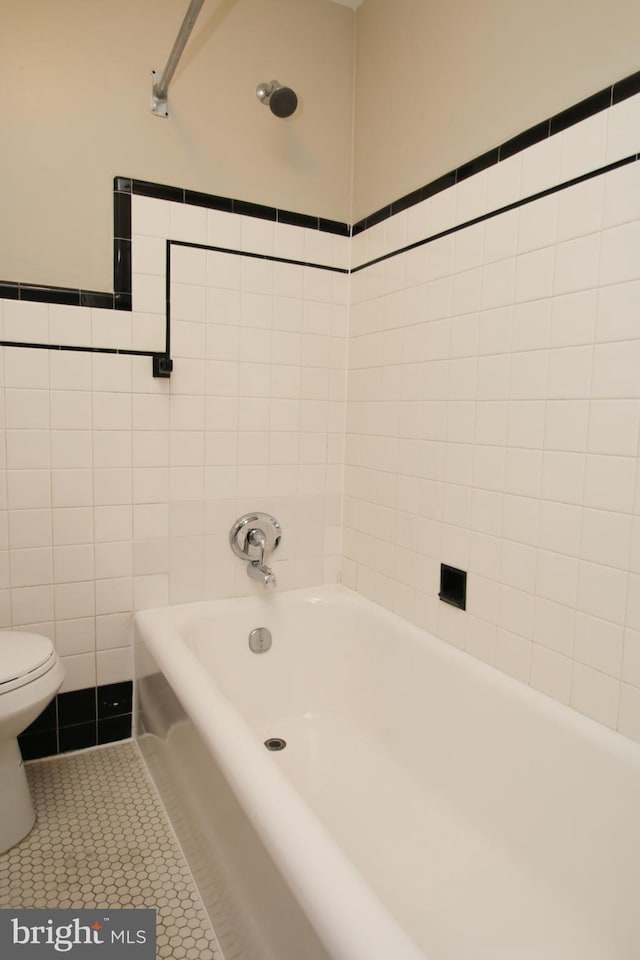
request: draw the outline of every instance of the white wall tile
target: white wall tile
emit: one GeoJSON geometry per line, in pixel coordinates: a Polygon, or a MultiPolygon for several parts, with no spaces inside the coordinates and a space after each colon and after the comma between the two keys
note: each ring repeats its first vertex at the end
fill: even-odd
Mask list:
{"type": "Polygon", "coordinates": [[[129,647],[115,649],[99,650],[96,655],[96,673],[98,685],[103,685],[122,682],[131,678],[133,670],[133,650],[129,647]]]}
{"type": "Polygon", "coordinates": [[[590,404],[589,415],[588,450],[593,453],[623,456],[635,456],[638,451],[640,435],[640,402],[636,400],[594,400],[590,404]]]}
{"type": "Polygon", "coordinates": [[[64,693],[88,688],[96,685],[96,660],[94,652],[68,656],[64,656],[62,660],[65,676],[59,692],[64,693]]]}
{"type": "Polygon", "coordinates": [[[593,353],[593,396],[601,398],[632,398],[637,397],[637,364],[640,359],[640,341],[635,340],[617,343],[600,344],[595,347],[593,353]]]}
{"type": "Polygon", "coordinates": [[[531,666],[530,683],[534,688],[560,702],[568,704],[570,700],[571,692],[572,660],[568,658],[534,642],[531,652],[531,666]]]}
{"type": "Polygon", "coordinates": [[[95,542],[98,543],[125,540],[131,538],[133,529],[132,510],[130,505],[115,506],[97,506],[93,512],[93,518],[95,533],[95,542]]]}
{"type": "Polygon", "coordinates": [[[560,451],[547,450],[544,454],[542,469],[541,493],[542,499],[571,504],[576,502],[576,492],[582,491],[585,472],[585,458],[583,454],[560,451]]]}
{"type": "Polygon", "coordinates": [[[95,617],[96,648],[97,652],[130,646],[132,638],[132,617],[130,613],[117,613],[95,617]]]}
{"type": "Polygon", "coordinates": [[[640,255],[638,251],[638,244],[640,237],[640,222],[636,221],[604,230],[602,234],[600,261],[599,281],[603,285],[622,283],[628,281],[637,280],[640,276],[640,255]]]}
{"type": "Polygon", "coordinates": [[[574,648],[574,655],[576,660],[585,665],[614,677],[620,677],[622,672],[623,638],[623,628],[618,624],[578,612],[576,616],[576,624],[574,648]]]}
{"type": "Polygon", "coordinates": [[[614,513],[608,511],[584,509],[582,518],[581,557],[594,562],[598,562],[621,569],[627,569],[629,562],[632,527],[632,519],[629,515],[614,513]]]}
{"type": "MultiPolygon", "coordinates": [[[[529,203],[521,207],[519,211],[517,246],[518,253],[524,253],[553,245],[556,240],[557,214],[558,200],[557,195],[552,194],[534,203],[529,203]]],[[[528,192],[524,191],[526,197],[528,192]]]]}
{"type": "Polygon", "coordinates": [[[49,343],[49,304],[25,301],[7,300],[4,304],[3,312],[4,326],[4,339],[20,342],[49,343]]]}
{"type": "Polygon", "coordinates": [[[6,443],[6,468],[11,469],[47,469],[51,464],[50,437],[48,431],[34,430],[22,430],[18,431],[8,430],[5,435],[6,443]]]}
{"type": "Polygon", "coordinates": [[[578,184],[571,188],[559,192],[558,199],[557,239],[560,242],[580,236],[594,233],[600,230],[602,225],[605,182],[603,178],[597,177],[578,184]]]}
{"type": "MultiPolygon", "coordinates": [[[[132,272],[137,274],[164,275],[166,267],[166,241],[164,236],[146,236],[138,232],[132,235],[132,272]]],[[[174,251],[180,249],[174,247],[174,251]]]]}
{"type": "Polygon", "coordinates": [[[170,208],[168,203],[156,199],[138,195],[133,195],[131,201],[132,222],[133,228],[132,232],[164,239],[170,236],[170,208]]]}
{"type": "Polygon", "coordinates": [[[95,609],[96,615],[102,615],[130,611],[132,607],[133,595],[132,579],[128,577],[119,577],[95,581],[95,609]]]}
{"type": "Polygon", "coordinates": [[[532,645],[530,641],[520,636],[512,634],[505,630],[498,628],[496,636],[496,646],[495,663],[498,668],[521,682],[528,683],[530,672],[530,664],[532,645]]]}
{"type": "Polygon", "coordinates": [[[638,145],[640,138],[640,99],[637,95],[612,106],[608,111],[607,148],[606,157],[607,163],[637,153],[638,145]]]}
{"type": "Polygon", "coordinates": [[[587,446],[587,436],[589,417],[589,400],[551,400],[547,402],[546,411],[544,447],[549,450],[571,452],[580,452],[585,450],[587,446]]]}
{"type": "Polygon", "coordinates": [[[579,563],[576,559],[547,551],[540,550],[538,554],[536,578],[536,594],[544,599],[553,601],[559,604],[575,607],[578,587],[579,569],[579,563]]]}
{"type": "Polygon", "coordinates": [[[597,294],[596,342],[608,342],[624,340],[632,340],[637,337],[637,329],[635,309],[640,285],[638,281],[599,287],[597,294]]]}
{"type": "Polygon", "coordinates": [[[618,729],[622,734],[640,742],[640,691],[636,688],[623,683],[620,686],[620,697],[619,708],[618,729]]]}
{"type": "Polygon", "coordinates": [[[590,455],[586,457],[586,465],[584,485],[584,505],[590,507],[624,513],[632,513],[633,507],[636,467],[635,458],[590,455]]]}
{"type": "Polygon", "coordinates": [[[85,654],[93,654],[95,649],[95,622],[92,617],[72,620],[60,620],[55,623],[55,645],[58,655],[65,658],[85,654]]]}
{"type": "Polygon", "coordinates": [[[60,345],[90,347],[92,343],[92,325],[90,308],[50,304],[49,309],[49,342],[60,345]]]}
{"type": "MultiPolygon", "coordinates": [[[[556,248],[555,267],[553,289],[555,296],[588,289],[597,285],[598,265],[600,254],[600,233],[595,233],[559,244],[556,248]]],[[[606,258],[603,245],[603,260],[606,258]]],[[[616,282],[612,280],[605,282],[616,282]]]]}
{"type": "Polygon", "coordinates": [[[93,477],[91,469],[54,469],[51,473],[51,501],[54,508],[58,508],[93,505],[93,477]]]}
{"type": "Polygon", "coordinates": [[[55,617],[61,620],[91,617],[95,615],[95,587],[93,579],[82,582],[74,582],[58,584],[54,589],[55,617]]]}
{"type": "Polygon", "coordinates": [[[169,591],[168,574],[161,574],[150,576],[140,576],[135,578],[134,583],[134,608],[136,611],[151,608],[165,606],[169,603],[169,591]]]}
{"type": "Polygon", "coordinates": [[[27,510],[10,511],[8,517],[9,546],[13,549],[48,546],[52,543],[52,516],[50,510],[27,510]]]}
{"type": "Polygon", "coordinates": [[[54,619],[54,593],[52,585],[37,586],[11,589],[12,625],[17,626],[38,622],[46,622],[54,619]]]}
{"type": "Polygon", "coordinates": [[[59,546],[55,547],[53,552],[54,582],[59,583],[85,581],[94,577],[94,549],[92,544],[78,544],[80,545],[59,546]]]}
{"type": "Polygon", "coordinates": [[[549,342],[552,347],[575,346],[593,343],[596,312],[599,291],[591,289],[554,297],[551,304],[552,319],[550,329],[550,338],[549,342]]]}
{"type": "Polygon", "coordinates": [[[578,609],[595,617],[606,619],[618,624],[624,623],[628,579],[627,572],[598,564],[584,562],[580,562],[577,602],[578,609]]]}
{"type": "Polygon", "coordinates": [[[67,508],[58,508],[52,511],[53,543],[57,546],[73,544],[92,543],[94,533],[94,517],[92,507],[71,507],[67,508]]]}
{"type": "Polygon", "coordinates": [[[130,313],[118,312],[111,310],[105,310],[91,309],[91,341],[94,347],[122,350],[128,350],[132,349],[133,322],[130,313]]]}
{"type": "Polygon", "coordinates": [[[8,470],[7,475],[7,496],[9,509],[38,509],[49,508],[52,502],[51,493],[51,478],[48,470],[8,470]]]}
{"type": "Polygon", "coordinates": [[[538,644],[562,654],[572,660],[574,645],[575,620],[576,614],[572,607],[541,597],[536,597],[534,604],[534,639],[538,644]]]}
{"type": "Polygon", "coordinates": [[[616,680],[604,674],[576,662],[573,669],[571,704],[578,711],[607,726],[615,728],[617,721],[620,686],[616,680]]]}
{"type": "Polygon", "coordinates": [[[11,571],[11,586],[16,587],[26,587],[49,584],[53,581],[52,564],[52,550],[48,547],[21,549],[12,550],[10,563],[11,571]]]}
{"type": "Polygon", "coordinates": [[[50,458],[52,467],[59,469],[88,468],[92,466],[93,456],[93,437],[90,431],[70,430],[52,430],[50,434],[50,441],[51,451],[50,458]]]}
{"type": "Polygon", "coordinates": [[[634,686],[640,688],[640,632],[630,629],[626,629],[624,633],[623,655],[622,668],[622,677],[625,682],[634,686]]]}
{"type": "Polygon", "coordinates": [[[44,390],[31,390],[9,389],[5,391],[6,407],[6,428],[23,429],[33,429],[42,428],[47,429],[49,424],[50,398],[49,392],[44,390]]]}

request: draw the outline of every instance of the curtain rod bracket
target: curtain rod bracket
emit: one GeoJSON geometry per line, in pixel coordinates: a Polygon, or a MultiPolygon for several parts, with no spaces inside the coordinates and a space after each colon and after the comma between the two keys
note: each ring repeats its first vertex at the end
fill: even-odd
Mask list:
{"type": "Polygon", "coordinates": [[[167,99],[169,85],[184,49],[205,0],[190,0],[189,6],[164,69],[160,76],[156,70],[151,70],[153,79],[151,111],[154,116],[164,118],[169,118],[167,99]]]}
{"type": "Polygon", "coordinates": [[[151,73],[153,80],[151,107],[152,114],[157,117],[165,118],[169,118],[168,107],[167,95],[161,96],[158,92],[160,75],[158,71],[152,69],[151,73]]]}

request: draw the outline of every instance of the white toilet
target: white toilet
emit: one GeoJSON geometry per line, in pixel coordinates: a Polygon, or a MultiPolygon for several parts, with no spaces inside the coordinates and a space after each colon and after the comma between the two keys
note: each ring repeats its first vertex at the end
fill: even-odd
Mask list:
{"type": "Polygon", "coordinates": [[[0,854],[12,847],[30,831],[35,821],[35,814],[17,738],[41,713],[58,691],[64,678],[64,670],[50,640],[44,636],[16,631],[0,631],[0,854]]]}

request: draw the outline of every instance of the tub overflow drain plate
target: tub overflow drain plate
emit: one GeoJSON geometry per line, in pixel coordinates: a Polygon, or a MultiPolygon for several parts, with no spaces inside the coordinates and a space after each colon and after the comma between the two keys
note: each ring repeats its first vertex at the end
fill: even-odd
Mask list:
{"type": "Polygon", "coordinates": [[[264,741],[264,744],[268,750],[273,751],[280,751],[286,748],[286,742],[283,738],[275,737],[270,737],[264,741]]]}
{"type": "Polygon", "coordinates": [[[250,631],[248,640],[250,649],[253,653],[262,653],[268,651],[272,644],[272,635],[268,628],[264,627],[258,627],[250,631]]]}

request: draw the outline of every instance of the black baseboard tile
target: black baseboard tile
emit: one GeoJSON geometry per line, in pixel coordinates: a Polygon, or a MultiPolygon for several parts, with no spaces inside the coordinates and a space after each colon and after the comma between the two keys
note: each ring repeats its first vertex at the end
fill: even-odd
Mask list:
{"type": "Polygon", "coordinates": [[[55,730],[58,725],[57,716],[57,696],[52,701],[30,725],[25,730],[21,736],[27,736],[32,734],[55,730]]]}
{"type": "Polygon", "coordinates": [[[82,689],[58,694],[38,717],[18,738],[23,760],[33,760],[69,751],[89,748],[101,743],[109,743],[131,738],[132,724],[133,680],[82,689]]]}
{"type": "Polygon", "coordinates": [[[96,746],[97,744],[97,722],[82,723],[70,726],[60,726],[58,732],[58,739],[59,753],[85,749],[96,746]]]}
{"type": "Polygon", "coordinates": [[[117,741],[130,739],[132,731],[132,716],[130,713],[125,715],[97,721],[97,740],[98,744],[112,743],[117,741]]]}
{"type": "Polygon", "coordinates": [[[97,715],[99,720],[104,720],[132,713],[133,681],[125,681],[117,683],[97,687],[97,715]]]}
{"type": "Polygon", "coordinates": [[[56,755],[58,752],[57,729],[41,731],[36,733],[23,733],[18,737],[18,741],[22,757],[24,761],[34,760],[56,755]]]}
{"type": "Polygon", "coordinates": [[[96,688],[92,687],[79,690],[58,694],[57,698],[58,714],[58,726],[69,726],[96,720],[97,716],[96,695],[96,688]]]}

